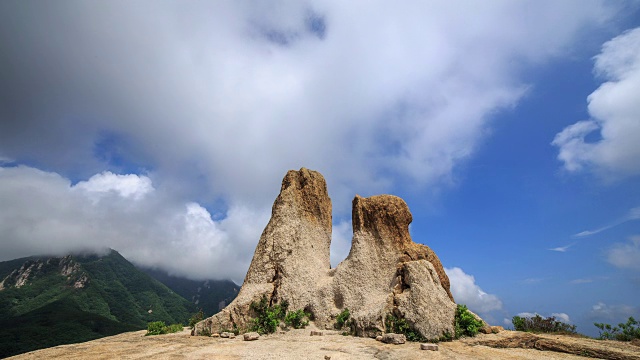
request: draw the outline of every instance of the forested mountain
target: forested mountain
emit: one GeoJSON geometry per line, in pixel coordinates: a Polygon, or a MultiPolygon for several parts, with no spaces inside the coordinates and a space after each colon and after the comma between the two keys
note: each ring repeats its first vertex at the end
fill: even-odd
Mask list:
{"type": "Polygon", "coordinates": [[[116,251],[111,249],[106,255],[70,255],[63,257],[32,257],[0,262],[0,358],[36,349],[68,343],[85,341],[122,332],[146,328],[148,321],[163,321],[167,323],[186,323],[191,314],[196,311],[196,306],[185,299],[169,288],[138,269],[116,251]]]}
{"type": "Polygon", "coordinates": [[[168,274],[162,270],[141,268],[141,270],[157,280],[161,282],[181,296],[193,303],[198,309],[202,309],[205,315],[209,316],[218,312],[232,301],[237,296],[240,286],[229,280],[212,280],[196,281],[168,274]]]}

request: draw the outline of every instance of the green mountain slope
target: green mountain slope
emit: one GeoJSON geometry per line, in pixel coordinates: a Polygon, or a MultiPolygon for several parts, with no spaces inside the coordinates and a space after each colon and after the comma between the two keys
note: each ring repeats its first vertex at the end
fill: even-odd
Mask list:
{"type": "Polygon", "coordinates": [[[210,316],[218,312],[232,301],[237,296],[240,286],[229,280],[211,280],[197,281],[171,275],[161,270],[140,268],[142,271],[164,284],[171,289],[184,298],[192,302],[198,309],[202,309],[206,316],[210,316]]]}
{"type": "Polygon", "coordinates": [[[156,280],[139,270],[118,253],[112,249],[107,255],[71,255],[60,258],[30,257],[0,263],[0,357],[7,356],[44,347],[87,340],[131,330],[144,329],[149,321],[163,321],[167,323],[186,323],[195,306],[156,280]]]}

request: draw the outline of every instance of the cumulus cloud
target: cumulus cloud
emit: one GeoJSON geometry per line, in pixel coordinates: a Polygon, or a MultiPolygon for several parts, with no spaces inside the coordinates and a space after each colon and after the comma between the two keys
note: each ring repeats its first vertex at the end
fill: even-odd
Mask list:
{"type": "Polygon", "coordinates": [[[139,176],[135,174],[128,174],[124,175],[114,174],[108,170],[102,173],[94,175],[88,180],[77,183],[73,188],[79,191],[85,192],[88,196],[92,197],[97,201],[100,197],[107,196],[110,192],[125,198],[130,198],[137,200],[143,197],[154,190],[150,179],[145,176],[139,176]]]}
{"type": "Polygon", "coordinates": [[[603,302],[599,302],[593,306],[589,314],[590,319],[597,319],[611,321],[619,321],[626,320],[629,316],[633,316],[637,314],[640,308],[623,304],[609,305],[603,302]]]}
{"type": "Polygon", "coordinates": [[[349,213],[348,203],[355,192],[370,193],[383,191],[400,179],[423,186],[450,181],[459,162],[470,157],[489,128],[491,116],[501,109],[513,107],[529,86],[518,78],[525,69],[561,54],[588,29],[601,24],[613,15],[616,5],[602,1],[549,1],[452,4],[448,2],[358,3],[340,1],[191,3],[113,1],[97,3],[70,0],[43,4],[36,9],[21,1],[5,1],[0,4],[0,39],[3,43],[0,94],[0,150],[7,156],[62,173],[86,177],[118,166],[116,159],[123,157],[133,164],[152,167],[162,180],[190,186],[192,192],[264,206],[271,202],[274,187],[286,170],[303,166],[320,170],[334,183],[333,195],[338,212],[349,213]],[[117,139],[116,144],[102,141],[105,133],[117,139]]]}
{"type": "Polygon", "coordinates": [[[636,235],[629,238],[629,241],[625,243],[615,243],[607,252],[607,261],[618,268],[640,271],[640,236],[636,235]]]}
{"type": "Polygon", "coordinates": [[[73,251],[98,250],[104,248],[114,248],[130,260],[140,265],[161,268],[175,274],[195,278],[230,278],[241,284],[253,253],[245,250],[254,248],[268,219],[268,208],[260,212],[238,204],[231,206],[222,220],[213,220],[207,209],[195,202],[182,202],[154,187],[147,176],[101,173],[74,185],[67,179],[55,173],[42,171],[31,167],[0,168],[0,219],[3,249],[0,261],[37,254],[51,254],[60,255],[73,251]],[[101,196],[97,201],[96,194],[101,196]]]}
{"type": "Polygon", "coordinates": [[[450,280],[452,294],[457,303],[464,304],[471,310],[478,313],[485,313],[496,310],[502,309],[502,302],[496,295],[488,294],[481,289],[475,282],[474,276],[467,274],[461,269],[457,267],[445,268],[445,271],[450,280]]]}
{"type": "Polygon", "coordinates": [[[564,163],[564,168],[571,172],[586,169],[592,169],[601,174],[624,176],[640,174],[640,164],[637,160],[640,156],[640,102],[637,95],[640,91],[640,27],[628,31],[604,44],[601,53],[595,57],[594,73],[606,81],[588,96],[588,109],[591,119],[578,122],[567,127],[555,136],[552,144],[559,148],[558,159],[564,163]],[[592,142],[588,140],[587,135],[597,134],[600,138],[592,142]]]}

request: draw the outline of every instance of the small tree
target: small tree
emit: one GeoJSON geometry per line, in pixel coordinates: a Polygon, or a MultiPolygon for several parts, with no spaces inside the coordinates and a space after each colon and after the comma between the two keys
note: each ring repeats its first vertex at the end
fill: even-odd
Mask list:
{"type": "Polygon", "coordinates": [[[593,323],[598,328],[600,333],[599,336],[600,339],[604,339],[624,341],[630,341],[634,339],[640,339],[640,323],[633,318],[634,317],[629,317],[626,323],[619,323],[617,327],[613,327],[609,324],[601,323],[593,323]]]}

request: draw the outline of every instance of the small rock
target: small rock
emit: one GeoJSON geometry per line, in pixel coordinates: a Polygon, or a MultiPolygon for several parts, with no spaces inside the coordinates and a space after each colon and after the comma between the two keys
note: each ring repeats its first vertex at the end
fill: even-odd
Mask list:
{"type": "Polygon", "coordinates": [[[425,350],[438,351],[438,345],[436,344],[426,343],[424,343],[420,345],[421,350],[425,350]]]}
{"type": "Polygon", "coordinates": [[[504,328],[501,326],[491,326],[491,332],[495,334],[500,333],[498,332],[504,331],[504,328]]]}
{"type": "Polygon", "coordinates": [[[380,335],[375,337],[376,341],[382,341],[382,338],[384,338],[380,335]]]}
{"type": "Polygon", "coordinates": [[[246,333],[243,335],[244,341],[249,341],[258,340],[260,336],[257,332],[248,332],[250,333],[246,333]]]}
{"type": "Polygon", "coordinates": [[[320,331],[313,331],[313,329],[310,333],[310,336],[323,336],[323,333],[320,331]]]}
{"type": "Polygon", "coordinates": [[[220,337],[223,338],[235,338],[235,334],[231,332],[222,332],[221,334],[220,332],[220,337]]]}
{"type": "Polygon", "coordinates": [[[484,326],[478,330],[480,331],[478,332],[485,334],[491,334],[492,332],[491,326],[490,326],[486,325],[488,326],[484,326]]]}
{"type": "Polygon", "coordinates": [[[399,334],[389,333],[383,335],[381,341],[385,343],[397,345],[399,344],[403,344],[406,342],[406,338],[404,334],[399,334]]]}
{"type": "Polygon", "coordinates": [[[220,334],[218,333],[214,333],[210,335],[212,336],[210,337],[219,338],[220,336],[220,334]]]}
{"type": "Polygon", "coordinates": [[[325,360],[329,360],[332,358],[330,356],[326,355],[324,357],[325,360]]]}

